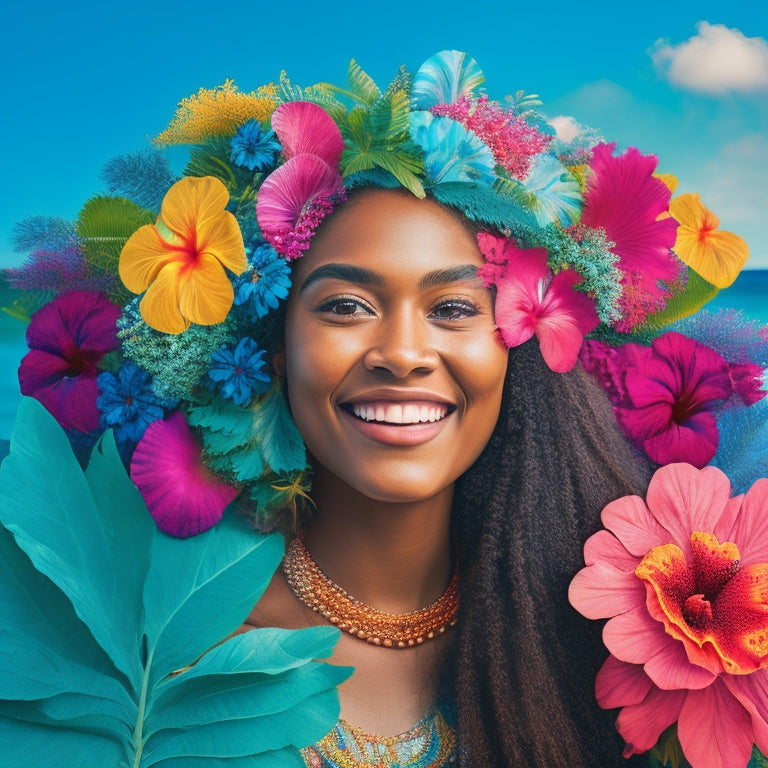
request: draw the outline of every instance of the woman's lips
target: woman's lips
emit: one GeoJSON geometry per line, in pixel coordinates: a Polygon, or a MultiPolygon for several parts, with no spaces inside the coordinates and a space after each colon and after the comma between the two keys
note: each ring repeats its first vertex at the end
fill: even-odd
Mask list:
{"type": "Polygon", "coordinates": [[[370,401],[347,403],[342,409],[356,429],[368,438],[384,444],[404,446],[417,445],[430,440],[442,431],[453,408],[447,404],[431,401],[378,401],[370,401]]]}

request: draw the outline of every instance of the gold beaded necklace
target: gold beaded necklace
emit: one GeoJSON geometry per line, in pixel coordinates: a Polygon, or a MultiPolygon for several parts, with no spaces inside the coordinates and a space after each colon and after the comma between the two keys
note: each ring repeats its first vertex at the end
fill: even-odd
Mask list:
{"type": "Polygon", "coordinates": [[[456,570],[444,594],[433,603],[425,608],[402,614],[393,614],[382,612],[357,600],[336,584],[320,569],[307,550],[299,535],[289,545],[281,567],[295,596],[306,605],[342,630],[373,645],[402,649],[416,646],[441,635],[456,624],[458,605],[458,576],[456,570]]]}

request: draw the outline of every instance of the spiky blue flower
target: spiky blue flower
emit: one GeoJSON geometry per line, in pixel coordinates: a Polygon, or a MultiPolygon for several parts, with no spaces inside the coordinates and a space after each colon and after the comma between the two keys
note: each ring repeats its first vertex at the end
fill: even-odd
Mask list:
{"type": "Polygon", "coordinates": [[[258,318],[262,318],[270,311],[277,308],[280,301],[287,298],[291,285],[290,266],[269,244],[262,242],[249,255],[249,266],[238,278],[235,283],[235,305],[247,305],[258,318]]]}
{"type": "Polygon", "coordinates": [[[110,372],[101,373],[98,378],[100,394],[97,400],[97,405],[102,415],[102,425],[113,428],[117,443],[138,443],[147,427],[153,422],[163,418],[166,411],[175,406],[173,401],[159,398],[153,393],[150,374],[132,362],[127,361],[116,375],[110,372]]]}
{"type": "Polygon", "coordinates": [[[238,129],[236,134],[231,141],[231,154],[230,158],[236,165],[247,168],[251,171],[256,170],[260,171],[274,164],[277,155],[281,150],[281,146],[276,139],[273,131],[263,131],[259,122],[253,118],[238,129]]]}
{"type": "Polygon", "coordinates": [[[238,343],[235,349],[231,350],[228,346],[223,346],[213,354],[208,375],[211,380],[219,385],[220,392],[223,397],[232,400],[241,407],[246,407],[256,394],[266,393],[271,381],[269,374],[265,369],[264,352],[252,338],[244,337],[238,343]]]}

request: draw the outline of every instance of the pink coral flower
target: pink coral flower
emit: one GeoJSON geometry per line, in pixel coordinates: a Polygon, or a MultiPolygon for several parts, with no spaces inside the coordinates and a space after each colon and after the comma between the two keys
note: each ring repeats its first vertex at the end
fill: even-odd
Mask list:
{"type": "Polygon", "coordinates": [[[104,356],[119,347],[116,324],[121,309],[109,301],[103,294],[89,291],[72,291],[60,295],[33,314],[26,335],[29,351],[22,360],[18,371],[21,393],[38,399],[64,428],[88,434],[100,425],[100,414],[96,404],[99,393],[97,378],[100,372],[99,366],[104,356]]]}
{"type": "Polygon", "coordinates": [[[337,202],[344,199],[345,193],[339,170],[343,141],[339,128],[327,112],[312,102],[289,102],[278,107],[273,114],[271,124],[281,143],[286,162],[267,177],[260,188],[256,208],[259,225],[266,240],[288,260],[297,259],[307,249],[316,228],[337,202]]]}
{"type": "Polygon", "coordinates": [[[657,163],[656,156],[642,154],[632,146],[622,155],[614,157],[615,144],[603,144],[594,147],[584,199],[581,223],[594,228],[602,228],[614,245],[613,251],[619,258],[618,266],[622,273],[624,319],[616,324],[617,330],[627,332],[645,320],[646,315],[663,309],[671,293],[667,286],[680,279],[682,266],[671,251],[675,244],[678,223],[668,215],[670,191],[663,181],[653,176],[657,163]]]}
{"type": "Polygon", "coordinates": [[[221,519],[224,509],[237,496],[238,490],[219,479],[202,461],[200,447],[190,430],[183,415],[177,411],[167,419],[154,422],[147,428],[132,457],[130,472],[131,479],[140,491],[151,515],[160,530],[174,537],[184,538],[196,535],[210,528],[221,519]]]}
{"type": "Polygon", "coordinates": [[[768,753],[768,479],[757,480],[745,495],[732,497],[729,479],[715,467],[698,469],[688,464],[672,464],[658,469],[650,483],[645,501],[634,495],[611,502],[602,512],[603,529],[589,538],[584,547],[585,567],[573,578],[568,595],[573,606],[588,619],[608,619],[603,636],[610,654],[596,681],[597,702],[604,708],[623,707],[616,724],[626,742],[625,757],[650,750],[664,730],[675,722],[683,752],[693,768],[743,768],[749,763],[753,743],[764,754],[768,753]]]}
{"type": "Polygon", "coordinates": [[[585,335],[595,328],[599,322],[592,299],[573,288],[583,279],[575,271],[568,269],[553,275],[547,264],[547,252],[543,249],[520,249],[509,239],[496,237],[487,233],[479,233],[477,238],[480,249],[489,262],[478,270],[486,285],[495,285],[497,292],[495,303],[495,319],[503,339],[508,348],[522,344],[535,334],[539,341],[542,356],[550,369],[559,373],[571,370],[575,364],[585,335]]]}

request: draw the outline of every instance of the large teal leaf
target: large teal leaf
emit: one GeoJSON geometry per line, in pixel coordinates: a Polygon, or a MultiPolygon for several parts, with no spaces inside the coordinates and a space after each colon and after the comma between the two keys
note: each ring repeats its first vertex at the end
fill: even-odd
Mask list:
{"type": "Polygon", "coordinates": [[[330,654],[339,631],[329,626],[293,631],[266,628],[226,637],[238,629],[270,580],[284,550],[281,537],[256,535],[240,518],[227,516],[219,525],[192,540],[171,539],[154,528],[141,497],[127,478],[109,433],[97,445],[85,474],[79,467],[60,428],[38,402],[24,398],[9,452],[0,474],[0,612],[0,742],[4,745],[1,763],[17,766],[80,766],[161,768],[285,768],[302,765],[298,749],[330,731],[339,714],[337,686],[351,671],[315,661],[330,654]],[[126,636],[121,644],[116,642],[112,626],[119,626],[126,636]]]}

